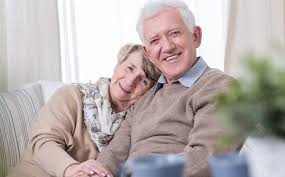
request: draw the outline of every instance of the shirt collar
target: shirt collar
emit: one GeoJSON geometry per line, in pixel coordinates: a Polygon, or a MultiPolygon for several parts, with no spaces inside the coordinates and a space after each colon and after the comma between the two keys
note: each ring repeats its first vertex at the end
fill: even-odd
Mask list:
{"type": "MultiPolygon", "coordinates": [[[[184,86],[187,87],[191,87],[200,77],[204,72],[208,66],[206,62],[204,61],[202,57],[198,57],[197,61],[183,76],[179,78],[176,82],[178,81],[180,83],[184,86]]],[[[159,90],[159,89],[163,87],[163,83],[164,85],[166,82],[166,80],[163,74],[162,74],[159,79],[157,85],[156,91],[155,92],[159,90]]]]}

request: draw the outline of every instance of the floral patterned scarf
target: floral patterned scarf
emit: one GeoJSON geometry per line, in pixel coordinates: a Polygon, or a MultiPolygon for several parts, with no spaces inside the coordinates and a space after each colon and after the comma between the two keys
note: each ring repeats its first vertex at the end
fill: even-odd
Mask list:
{"type": "Polygon", "coordinates": [[[123,111],[115,114],[112,110],[110,101],[108,88],[110,83],[110,79],[106,78],[101,78],[94,84],[72,84],[81,90],[80,91],[83,93],[83,113],[84,121],[91,138],[97,146],[99,151],[101,152],[102,148],[106,146],[109,143],[117,129],[118,129],[125,117],[127,111],[123,111]]]}

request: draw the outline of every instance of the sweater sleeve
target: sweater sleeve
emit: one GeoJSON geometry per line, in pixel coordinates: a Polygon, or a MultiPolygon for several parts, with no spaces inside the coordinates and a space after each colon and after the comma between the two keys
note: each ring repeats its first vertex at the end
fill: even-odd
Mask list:
{"type": "Polygon", "coordinates": [[[98,157],[97,160],[110,170],[113,175],[116,176],[118,175],[120,164],[128,158],[131,145],[131,124],[133,112],[134,108],[132,106],[127,113],[126,118],[123,122],[121,126],[116,133],[115,133],[113,138],[106,148],[105,147],[98,157]]]}
{"type": "Polygon", "coordinates": [[[216,112],[216,108],[215,97],[220,93],[225,92],[228,84],[229,84],[230,78],[224,75],[221,77],[215,77],[210,80],[207,84],[203,85],[200,89],[194,96],[192,101],[191,106],[194,112],[194,123],[193,127],[189,133],[188,138],[188,142],[187,146],[185,146],[183,154],[186,158],[186,177],[207,177],[211,176],[208,165],[208,157],[216,153],[215,145],[217,141],[222,134],[223,130],[219,124],[215,116],[216,112]]]}
{"type": "Polygon", "coordinates": [[[30,149],[32,153],[34,160],[48,173],[53,176],[62,177],[66,167],[74,163],[78,163],[67,152],[73,145],[73,133],[77,122],[77,118],[80,117],[81,119],[82,109],[81,96],[79,92],[72,86],[65,86],[59,89],[50,99],[44,107],[39,111],[38,115],[38,119],[33,129],[30,145],[30,149]]]}

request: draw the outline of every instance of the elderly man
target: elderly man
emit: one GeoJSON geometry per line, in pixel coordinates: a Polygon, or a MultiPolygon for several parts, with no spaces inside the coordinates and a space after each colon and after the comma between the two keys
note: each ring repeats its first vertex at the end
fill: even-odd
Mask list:
{"type": "MultiPolygon", "coordinates": [[[[161,70],[162,74],[157,84],[127,113],[127,117],[123,124],[116,134],[111,142],[102,152],[99,156],[96,162],[98,168],[102,165],[109,169],[112,174],[116,177],[121,162],[127,159],[131,159],[142,156],[153,154],[177,153],[185,156],[187,162],[185,172],[188,177],[205,177],[210,176],[208,169],[207,160],[209,156],[215,154],[215,143],[222,133],[222,129],[218,125],[217,121],[214,116],[215,112],[215,103],[214,99],[216,95],[225,91],[232,78],[228,76],[219,70],[210,68],[202,58],[196,56],[196,49],[201,45],[202,32],[200,27],[195,25],[195,20],[192,13],[183,2],[176,0],[162,0],[160,1],[151,1],[146,4],[142,10],[137,26],[137,30],[144,45],[145,52],[151,61],[161,70]]],[[[103,167],[101,169],[103,173],[109,174],[103,167]]],[[[94,167],[88,167],[92,171],[94,167]]],[[[96,175],[100,176],[101,172],[96,175]]],[[[94,171],[99,171],[94,168],[94,171]]]]}

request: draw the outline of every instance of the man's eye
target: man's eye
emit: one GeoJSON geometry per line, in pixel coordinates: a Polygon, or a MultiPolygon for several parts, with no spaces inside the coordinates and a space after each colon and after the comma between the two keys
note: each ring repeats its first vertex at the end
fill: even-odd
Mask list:
{"type": "Polygon", "coordinates": [[[157,44],[159,40],[157,39],[152,39],[150,42],[150,44],[157,44]]]}
{"type": "Polygon", "coordinates": [[[170,35],[173,37],[177,37],[181,35],[181,32],[179,31],[173,31],[170,35]]]}
{"type": "Polygon", "coordinates": [[[128,70],[131,71],[133,71],[133,68],[129,66],[128,65],[128,70]]]}

